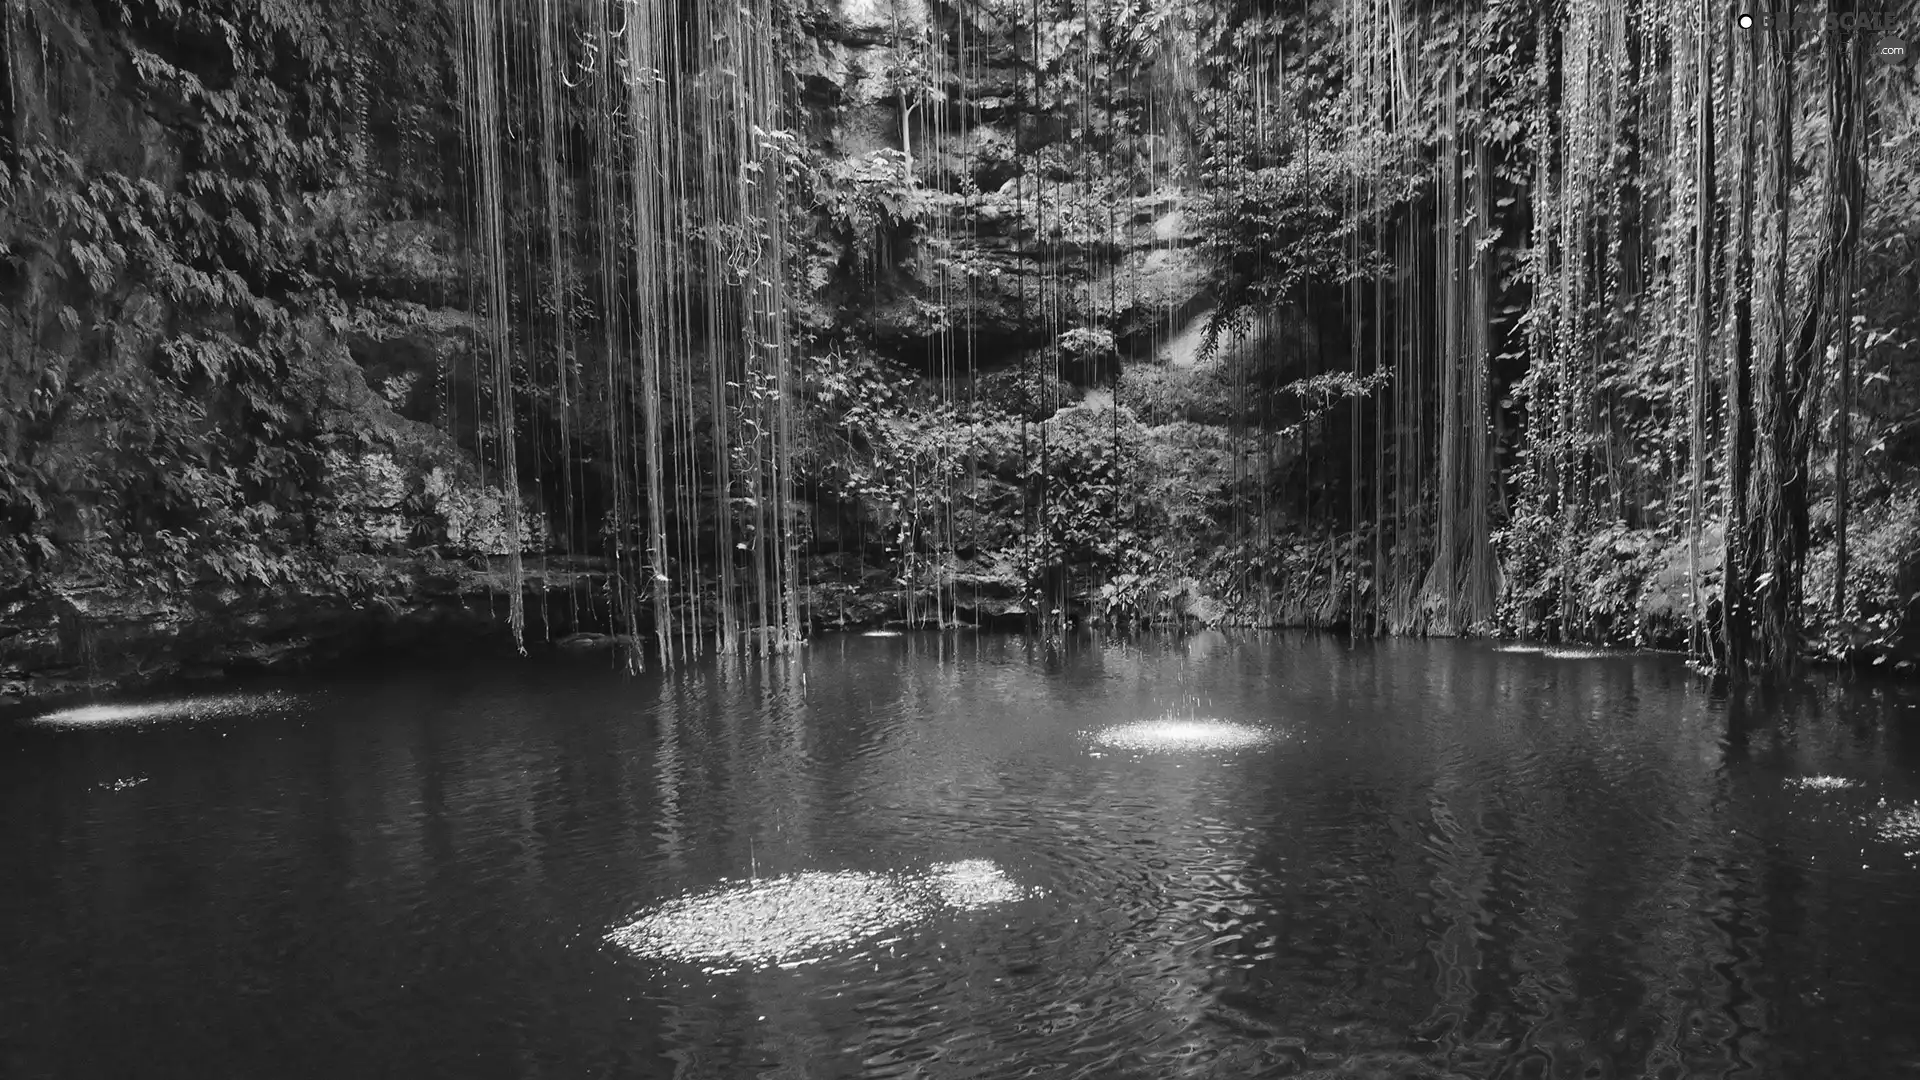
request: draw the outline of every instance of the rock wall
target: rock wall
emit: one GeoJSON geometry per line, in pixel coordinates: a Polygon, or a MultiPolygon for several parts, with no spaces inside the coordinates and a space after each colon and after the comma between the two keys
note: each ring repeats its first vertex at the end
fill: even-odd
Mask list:
{"type": "Polygon", "coordinates": [[[474,342],[455,168],[459,122],[444,64],[431,62],[449,39],[440,5],[202,3],[193,5],[26,0],[0,21],[8,89],[0,102],[0,602],[0,701],[168,675],[278,665],[390,643],[495,637],[487,581],[449,561],[503,552],[503,498],[478,468],[474,342]]]}
{"type": "MultiPolygon", "coordinates": [[[[22,697],[104,681],[317,657],[371,625],[462,626],[486,588],[434,586],[453,561],[505,553],[504,498],[482,473],[488,434],[465,213],[452,6],[311,1],[263,7],[236,0],[195,5],[33,0],[5,24],[10,65],[35,92],[3,103],[10,199],[0,199],[0,297],[6,300],[0,347],[0,695],[22,697]]],[[[1035,92],[1059,67],[1024,55],[1026,6],[903,0],[813,0],[802,41],[789,42],[802,139],[829,195],[794,242],[816,286],[797,315],[833,340],[875,350],[933,374],[938,356],[969,358],[985,393],[1069,405],[1125,355],[1145,358],[1201,305],[1201,264],[1183,220],[1170,140],[1146,127],[1140,101],[1106,101],[1098,155],[1072,102],[1035,92]],[[993,381],[1017,369],[1049,388],[1039,394],[993,381]],[[902,138],[902,82],[914,85],[902,138]]],[[[552,402],[537,400],[521,448],[530,551],[591,551],[598,508],[588,493],[572,522],[551,512],[560,468],[604,486],[608,417],[575,411],[567,444],[552,402]]],[[[809,570],[809,609],[822,625],[875,623],[900,609],[873,572],[823,553],[809,570]]],[[[1004,609],[1015,606],[1006,575],[976,567],[978,591],[1004,609]]],[[[997,503],[978,512],[1003,520],[1019,489],[985,477],[997,503]]],[[[839,510],[829,499],[800,513],[828,529],[839,510]]]]}
{"type": "MultiPolygon", "coordinates": [[[[218,587],[155,596],[72,578],[36,597],[0,605],[0,709],[34,699],[107,688],[127,688],[178,678],[199,679],[361,660],[513,653],[504,618],[510,584],[502,568],[390,558],[379,563],[386,587],[356,595],[339,591],[218,587]]],[[[537,646],[602,635],[611,623],[607,573],[594,567],[559,563],[529,572],[523,585],[529,640],[537,646]]]]}

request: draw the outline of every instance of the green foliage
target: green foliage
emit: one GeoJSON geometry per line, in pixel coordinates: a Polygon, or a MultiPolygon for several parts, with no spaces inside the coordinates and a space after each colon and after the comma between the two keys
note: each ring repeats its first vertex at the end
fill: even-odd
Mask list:
{"type": "Polygon", "coordinates": [[[124,77],[94,69],[90,77],[140,102],[144,117],[129,130],[108,114],[82,114],[91,126],[57,132],[32,127],[1,182],[0,237],[10,272],[0,280],[18,343],[2,374],[9,404],[0,418],[0,580],[84,570],[145,587],[178,588],[208,580],[261,585],[332,578],[312,548],[326,467],[308,393],[335,359],[324,328],[341,314],[326,284],[340,279],[345,247],[316,228],[315,200],[337,180],[356,124],[352,30],[364,21],[350,4],[284,0],[193,4],[114,0],[104,24],[66,23],[58,46],[65,71],[86,71],[107,43],[127,59],[124,77]]]}
{"type": "Polygon", "coordinates": [[[1205,362],[1194,365],[1133,364],[1124,368],[1115,389],[1119,402],[1149,423],[1158,424],[1176,420],[1206,424],[1224,424],[1234,416],[1241,404],[1227,366],[1218,362],[1205,362]]]}
{"type": "Polygon", "coordinates": [[[851,264],[845,269],[856,274],[870,270],[876,247],[884,241],[904,242],[925,212],[928,198],[911,175],[905,153],[888,147],[848,160],[829,159],[817,165],[811,173],[812,205],[824,220],[829,234],[837,239],[851,264]]]}
{"type": "Polygon", "coordinates": [[[1063,355],[1077,359],[1103,358],[1114,354],[1116,346],[1113,334],[1105,329],[1080,327],[1072,329],[1061,335],[1058,346],[1063,355]]]}
{"type": "Polygon", "coordinates": [[[1109,406],[1103,409],[1083,406],[1062,410],[1039,426],[1036,452],[1028,454],[1022,473],[1039,511],[1038,528],[1029,534],[1021,560],[1028,581],[1039,583],[1058,568],[1083,565],[1098,579],[1113,571],[1140,541],[1141,479],[1145,474],[1139,449],[1144,431],[1131,413],[1109,406]]]}
{"type": "Polygon", "coordinates": [[[1006,181],[999,189],[969,197],[963,209],[982,225],[1032,246],[1047,246],[1066,251],[1116,250],[1124,237],[1110,208],[1123,200],[1133,181],[1125,176],[1084,176],[1093,166],[1083,155],[1070,159],[1059,149],[1050,149],[1023,159],[1023,174],[1006,181]]]}
{"type": "Polygon", "coordinates": [[[1154,526],[1172,542],[1185,541],[1189,555],[1213,550],[1225,539],[1220,519],[1231,512],[1236,457],[1243,451],[1225,428],[1184,421],[1177,421],[1141,430],[1139,455],[1145,467],[1139,478],[1144,504],[1152,508],[1154,526]]]}
{"type": "Polygon", "coordinates": [[[1529,635],[1545,633],[1547,620],[1559,607],[1560,596],[1572,568],[1565,565],[1560,548],[1560,530],[1554,516],[1543,511],[1536,502],[1518,507],[1506,526],[1494,534],[1495,549],[1508,576],[1508,589],[1501,599],[1499,620],[1512,630],[1529,635]]]}
{"type": "Polygon", "coordinates": [[[1294,298],[1306,285],[1338,283],[1348,278],[1351,268],[1346,250],[1359,221],[1341,203],[1346,180],[1335,161],[1308,160],[1303,152],[1285,164],[1248,168],[1240,162],[1224,163],[1207,173],[1207,188],[1196,215],[1205,249],[1212,258],[1211,288],[1220,300],[1208,328],[1205,349],[1210,353],[1234,318],[1251,308],[1265,308],[1294,298]]]}
{"type": "Polygon", "coordinates": [[[1920,635],[1920,486],[1908,481],[1891,492],[1887,498],[1862,506],[1850,531],[1849,610],[1835,611],[1832,605],[1836,551],[1830,542],[1817,546],[1809,560],[1805,596],[1812,650],[1827,658],[1911,672],[1916,664],[1912,644],[1920,635]]]}
{"type": "Polygon", "coordinates": [[[979,431],[952,406],[915,400],[914,380],[868,352],[835,350],[816,357],[806,371],[804,394],[809,404],[809,434],[796,467],[824,502],[855,514],[864,529],[872,527],[893,556],[909,561],[929,545],[937,524],[949,520],[956,507],[957,486],[968,458],[968,444],[979,431]]]}
{"type": "Polygon", "coordinates": [[[337,548],[384,553],[402,547],[410,534],[404,515],[408,493],[405,473],[389,454],[374,452],[351,457],[338,448],[328,450],[323,459],[328,495],[321,502],[320,543],[337,548]]]}
{"type": "Polygon", "coordinates": [[[1570,636],[1583,640],[1619,644],[1643,645],[1639,616],[1643,590],[1667,542],[1662,533],[1631,529],[1623,523],[1616,523],[1587,537],[1577,556],[1572,579],[1579,591],[1577,611],[1581,614],[1583,625],[1566,629],[1570,636]]]}
{"type": "MultiPolygon", "coordinates": [[[[419,490],[404,506],[413,511],[412,536],[442,554],[488,556],[514,554],[509,498],[498,489],[463,482],[445,469],[435,468],[423,478],[419,490]]],[[[520,509],[520,549],[524,552],[542,552],[549,547],[544,518],[537,507],[524,502],[520,509]]]]}
{"type": "MultiPolygon", "coordinates": [[[[1253,596],[1242,588],[1247,570],[1260,564],[1258,545],[1230,543],[1227,523],[1237,496],[1235,464],[1241,450],[1224,427],[1177,420],[1160,426],[1123,426],[1122,433],[1128,444],[1126,527],[1119,529],[1105,564],[1112,574],[1095,595],[1104,617],[1117,624],[1187,618],[1210,624],[1246,616],[1253,596]]],[[[1266,478],[1252,475],[1245,483],[1255,487],[1266,478]]]]}
{"type": "Polygon", "coordinates": [[[1061,408],[1078,402],[1082,394],[1046,363],[1027,363],[1020,368],[1009,368],[976,377],[973,386],[973,397],[984,406],[995,411],[1037,422],[1046,420],[1061,408]]]}

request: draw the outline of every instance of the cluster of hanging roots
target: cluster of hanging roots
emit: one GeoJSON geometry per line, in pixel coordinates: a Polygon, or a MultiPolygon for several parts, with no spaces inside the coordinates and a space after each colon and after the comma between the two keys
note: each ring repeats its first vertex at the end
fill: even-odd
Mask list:
{"type": "Polygon", "coordinates": [[[1408,0],[1344,0],[1355,142],[1431,169],[1430,200],[1392,206],[1355,183],[1352,209],[1379,250],[1392,250],[1392,274],[1353,285],[1352,322],[1373,327],[1370,351],[1355,335],[1353,368],[1393,369],[1392,391],[1352,418],[1354,475],[1371,474],[1372,507],[1352,488],[1355,529],[1373,518],[1375,545],[1370,603],[1383,628],[1458,631],[1495,617],[1502,574],[1488,539],[1497,499],[1549,519],[1559,582],[1547,623],[1566,639],[1596,632],[1592,595],[1571,574],[1589,537],[1616,525],[1670,528],[1687,536],[1694,649],[1728,671],[1790,662],[1808,546],[1809,477],[1821,410],[1840,416],[1831,440],[1840,531],[1834,610],[1845,612],[1845,512],[1852,343],[1852,268],[1864,206],[1866,143],[1862,56],[1869,35],[1830,19],[1764,20],[1750,30],[1706,0],[1570,0],[1513,18],[1488,5],[1475,51],[1464,48],[1474,16],[1455,13],[1444,25],[1408,0]],[[1815,205],[1796,207],[1794,121],[1810,92],[1824,95],[1826,127],[1815,205]],[[1496,472],[1494,387],[1507,385],[1523,418],[1516,470],[1496,472]],[[1787,263],[1796,213],[1814,219],[1819,257],[1807,267],[1787,263]],[[1525,238],[1521,273],[1502,283],[1495,261],[1501,236],[1525,238]],[[1494,78],[1503,97],[1533,102],[1518,131],[1488,106],[1494,78]],[[1701,544],[1716,525],[1725,531],[1726,559],[1709,574],[1701,544]],[[1629,374],[1659,388],[1630,402],[1622,390],[1629,374]],[[1658,432],[1655,453],[1634,454],[1634,429],[1658,432]],[[1531,70],[1497,61],[1532,54],[1531,70]]]}
{"type": "MultiPolygon", "coordinates": [[[[787,319],[788,147],[782,140],[787,108],[773,4],[766,0],[718,4],[690,0],[470,0],[463,13],[462,76],[472,156],[472,226],[486,330],[480,407],[490,422],[499,486],[518,493],[519,416],[530,397],[550,399],[561,446],[572,447],[576,416],[601,416],[607,425],[608,523],[618,617],[629,626],[652,625],[648,651],[665,665],[709,649],[783,651],[801,637],[791,467],[794,348],[787,319]],[[534,251],[510,251],[507,221],[539,222],[534,251]],[[584,198],[575,191],[575,166],[591,179],[584,198]],[[716,582],[719,603],[703,603],[702,585],[716,582]],[[502,166],[510,140],[518,175],[502,166]],[[569,118],[578,113],[594,118],[584,131],[569,118]]],[[[512,620],[517,641],[524,631],[518,503],[509,530],[512,620]]],[[[588,479],[570,452],[560,478],[567,515],[588,479]]]]}
{"type": "MultiPolygon", "coordinates": [[[[544,439],[520,428],[556,416],[560,446],[572,447],[583,415],[609,427],[610,476],[588,477],[569,459],[558,498],[569,518],[588,484],[604,485],[620,622],[652,628],[646,652],[666,664],[710,650],[786,651],[797,642],[812,613],[802,609],[802,536],[795,516],[798,390],[804,365],[788,303],[795,236],[812,226],[795,182],[800,121],[783,6],[768,0],[721,4],[702,0],[460,0],[462,84],[470,152],[476,283],[487,334],[476,394],[494,484],[518,492],[521,445],[544,439]],[[588,131],[568,117],[592,116],[588,131]]],[[[942,404],[970,408],[977,400],[973,273],[950,253],[973,239],[974,218],[956,209],[979,191],[950,155],[918,151],[948,145],[979,113],[969,97],[990,44],[971,33],[972,20],[895,5],[901,182],[944,197],[924,201],[917,241],[933,252],[931,381],[942,404]]],[[[1116,237],[1132,213],[1133,178],[1164,171],[1136,118],[1153,124],[1153,103],[1115,108],[1116,78],[1089,35],[1078,50],[1037,66],[1021,93],[1042,99],[1049,78],[1105,89],[1080,96],[1073,134],[1084,175],[1102,176],[1090,157],[1108,154],[1127,179],[1094,186],[1022,178],[1017,215],[1039,239],[1041,273],[1021,280],[1020,308],[1040,312],[1048,341],[1072,328],[1071,310],[1118,306],[1118,274],[1068,273],[1075,261],[1112,271],[1116,237]]],[[[906,483],[893,531],[907,622],[949,625],[973,602],[953,570],[955,552],[970,544],[953,511],[972,499],[977,445],[946,446],[906,483]]],[[[1057,408],[1058,379],[1039,378],[1032,355],[1022,365],[1023,414],[1043,415],[1057,408]]],[[[508,539],[513,631],[524,634],[518,503],[508,539]]],[[[1037,56],[1058,3],[1034,0],[1016,46],[1037,56]]],[[[1028,533],[1047,527],[1050,484],[1032,485],[1021,519],[1028,533]]],[[[1023,425],[1023,453],[1049,475],[1049,426],[1023,425]]],[[[872,273],[902,258],[882,229],[858,263],[872,273]]]]}
{"type": "MultiPolygon", "coordinates": [[[[1808,478],[1818,400],[1848,394],[1853,253],[1865,207],[1859,40],[1818,25],[1820,48],[1795,48],[1805,27],[1737,28],[1707,0],[1575,0],[1518,14],[1497,4],[1443,14],[1408,0],[1334,0],[1345,59],[1346,132],[1334,147],[1313,147],[1277,7],[1243,3],[1239,92],[1248,162],[1345,169],[1351,269],[1347,287],[1348,370],[1379,393],[1353,394],[1346,428],[1350,567],[1341,580],[1354,625],[1395,632],[1462,633],[1495,620],[1504,585],[1492,531],[1522,506],[1551,520],[1558,566],[1573,567],[1582,538],[1622,520],[1683,529],[1693,552],[1693,607],[1697,648],[1734,667],[1786,657],[1807,549],[1808,478]],[[1823,205],[1795,208],[1792,142],[1797,75],[1828,88],[1823,205]],[[1822,217],[1817,265],[1787,265],[1795,211],[1822,217]],[[1622,400],[1618,377],[1631,368],[1673,389],[1652,404],[1622,400]],[[1653,466],[1622,451],[1631,422],[1666,433],[1653,466]],[[1725,568],[1711,580],[1699,548],[1715,522],[1726,530],[1725,568]],[[1411,199],[1379,179],[1408,173],[1422,179],[1411,199]]],[[[796,110],[775,0],[468,0],[462,50],[489,362],[483,384],[500,484],[516,491],[516,401],[545,395],[560,418],[598,414],[612,426],[612,530],[627,621],[653,626],[650,651],[665,663],[714,647],[786,649],[806,625],[794,504],[798,350],[788,312],[790,244],[805,224],[789,183],[796,110]],[[509,251],[508,214],[544,223],[535,251],[509,251]],[[591,188],[577,198],[566,172],[582,162],[591,188]],[[587,131],[565,121],[583,106],[595,120],[587,131]],[[702,605],[704,581],[717,582],[719,604],[702,605]]],[[[1120,71],[1118,42],[1137,5],[1085,4],[1084,56],[1046,57],[1045,26],[1068,7],[1029,0],[1032,100],[1048,100],[1046,77],[1077,88],[1067,125],[1085,178],[1096,176],[1094,153],[1121,184],[1021,182],[1022,218],[1037,222],[1045,335],[1057,340],[1118,289],[1120,274],[1062,270],[1075,260],[1111,271],[1136,191],[1165,179],[1149,148],[1197,77],[1178,37],[1220,4],[1193,3],[1120,71]]],[[[904,180],[936,192],[916,242],[937,253],[967,244],[975,219],[956,212],[971,183],[936,152],[975,115],[967,100],[983,48],[937,3],[895,21],[896,54],[921,64],[925,79],[897,99],[904,180]]],[[[962,537],[951,514],[976,472],[964,446],[934,468],[900,552],[903,579],[929,583],[942,623],[966,603],[949,569],[962,537]]],[[[945,401],[973,400],[976,328],[944,314],[932,360],[945,401]]],[[[1234,423],[1243,462],[1272,462],[1285,439],[1321,438],[1327,429],[1282,425],[1265,396],[1234,423]]],[[[1241,464],[1257,500],[1234,513],[1236,534],[1271,539],[1274,485],[1241,464]]],[[[1593,624],[1578,582],[1562,580],[1550,617],[1560,636],[1578,637],[1593,624]]],[[[972,312],[973,277],[948,260],[930,299],[938,312],[972,312]]],[[[1048,485],[1034,487],[1024,527],[1046,528],[1048,485]]],[[[1037,423],[1027,452],[1046,462],[1050,427],[1037,423]]],[[[1834,449],[1844,485],[1847,432],[1834,449]]]]}

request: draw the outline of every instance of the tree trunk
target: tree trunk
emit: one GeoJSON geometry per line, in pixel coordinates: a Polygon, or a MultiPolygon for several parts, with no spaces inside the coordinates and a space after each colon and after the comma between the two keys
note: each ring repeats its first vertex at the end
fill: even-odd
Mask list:
{"type": "Polygon", "coordinates": [[[1839,362],[1834,466],[1836,547],[1833,589],[1833,616],[1843,622],[1850,616],[1847,594],[1851,435],[1854,281],[1861,220],[1865,208],[1866,174],[1860,104],[1862,81],[1859,43],[1828,34],[1830,148],[1830,235],[1834,241],[1833,271],[1835,280],[1833,320],[1839,333],[1839,362]]]}
{"type": "Polygon", "coordinates": [[[1755,432],[1752,384],[1752,234],[1757,134],[1750,103],[1751,77],[1758,45],[1751,42],[1740,59],[1729,53],[1729,66],[1734,68],[1733,98],[1743,139],[1738,169],[1731,275],[1728,285],[1733,334],[1727,386],[1726,509],[1722,590],[1721,637],[1729,674],[1737,674],[1746,666],[1750,652],[1750,618],[1748,603],[1750,585],[1747,499],[1755,432]]]}

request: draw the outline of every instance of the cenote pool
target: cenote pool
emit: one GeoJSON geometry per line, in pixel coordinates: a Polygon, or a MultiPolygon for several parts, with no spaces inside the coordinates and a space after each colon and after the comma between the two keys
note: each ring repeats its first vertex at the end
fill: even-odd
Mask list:
{"type": "Polygon", "coordinates": [[[766,1077],[1889,1077],[1920,1074],[1920,692],[1899,685],[1821,681],[1744,706],[1712,697],[1672,656],[1503,652],[1491,644],[1214,633],[1048,648],[1022,637],[921,634],[817,638],[797,660],[712,663],[667,677],[611,671],[604,656],[243,683],[0,723],[0,1075],[7,1077],[766,1077]]]}

